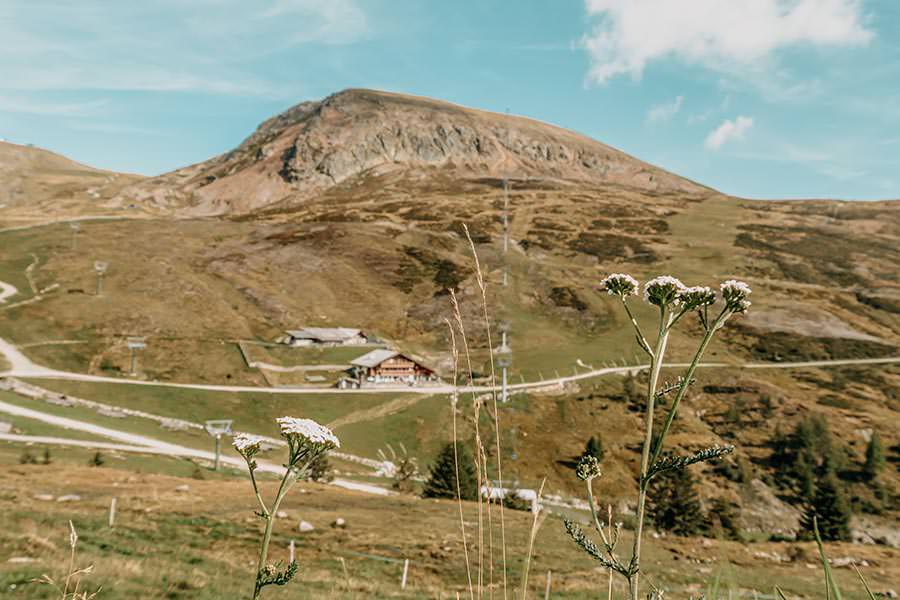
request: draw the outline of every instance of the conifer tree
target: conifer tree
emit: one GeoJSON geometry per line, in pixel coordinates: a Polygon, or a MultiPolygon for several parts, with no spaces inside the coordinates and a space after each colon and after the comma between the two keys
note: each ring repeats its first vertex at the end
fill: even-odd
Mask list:
{"type": "Polygon", "coordinates": [[[650,483],[648,491],[649,515],[656,528],[682,536],[696,535],[704,528],[705,519],[695,486],[695,480],[686,468],[659,473],[650,483]]]}
{"type": "Polygon", "coordinates": [[[873,432],[866,449],[864,466],[863,471],[867,480],[871,482],[876,481],[885,464],[885,459],[882,444],[878,432],[873,432]]]}
{"type": "MultiPolygon", "coordinates": [[[[430,475],[424,486],[422,497],[431,498],[457,498],[457,490],[456,467],[454,456],[454,445],[450,443],[444,446],[430,468],[430,475]]],[[[461,498],[465,500],[475,500],[478,494],[477,484],[473,460],[464,445],[458,443],[456,453],[458,458],[459,484],[459,493],[461,498]]]]}
{"type": "Polygon", "coordinates": [[[710,521],[716,522],[713,528],[719,532],[724,538],[739,541],[743,541],[743,536],[740,529],[738,521],[738,514],[733,504],[724,498],[717,498],[712,501],[709,513],[710,521]]]}
{"type": "Polygon", "coordinates": [[[824,540],[837,541],[850,539],[850,526],[851,510],[842,486],[833,469],[828,469],[827,473],[818,482],[815,493],[801,521],[801,525],[805,532],[805,537],[811,537],[813,530],[813,517],[817,518],[821,536],[824,540]]]}
{"type": "Polygon", "coordinates": [[[602,445],[602,441],[599,435],[595,436],[591,436],[587,442],[584,450],[580,456],[594,456],[598,461],[602,461],[604,454],[604,450],[602,445]]]}

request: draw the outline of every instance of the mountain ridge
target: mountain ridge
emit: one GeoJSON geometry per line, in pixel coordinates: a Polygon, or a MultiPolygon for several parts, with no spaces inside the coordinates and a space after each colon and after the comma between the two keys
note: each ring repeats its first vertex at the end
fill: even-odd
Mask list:
{"type": "Polygon", "coordinates": [[[348,89],[316,101],[302,102],[267,120],[234,149],[205,161],[133,185],[123,193],[160,208],[206,215],[249,213],[281,203],[299,204],[345,182],[390,172],[406,172],[421,178],[436,170],[462,178],[531,178],[597,184],[613,183],[638,189],[701,194],[714,192],[710,188],[661,169],[577,132],[529,118],[494,113],[424,97],[373,90],[348,89]]]}

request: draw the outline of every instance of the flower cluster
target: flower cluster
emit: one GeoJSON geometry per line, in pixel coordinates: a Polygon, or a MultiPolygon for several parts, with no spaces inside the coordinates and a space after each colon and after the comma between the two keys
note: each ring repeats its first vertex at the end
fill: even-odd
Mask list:
{"type": "Polygon", "coordinates": [[[331,448],[341,447],[338,439],[331,430],[309,419],[303,419],[285,416],[277,419],[281,429],[281,435],[292,442],[298,442],[301,444],[309,444],[331,448]]]}
{"type": "Polygon", "coordinates": [[[629,275],[616,273],[608,276],[600,282],[601,289],[606,290],[609,295],[616,295],[624,297],[631,295],[637,295],[639,287],[638,281],[629,275]]]}
{"type": "Polygon", "coordinates": [[[702,286],[696,286],[683,289],[677,297],[677,303],[681,305],[685,310],[692,310],[703,307],[712,305],[716,299],[716,293],[708,287],[702,286]]]}
{"type": "Polygon", "coordinates": [[[646,302],[662,307],[667,306],[677,301],[679,296],[686,288],[682,282],[674,277],[665,275],[656,277],[645,284],[643,297],[646,302]]]}
{"type": "Polygon", "coordinates": [[[601,477],[600,465],[599,461],[594,455],[584,455],[581,458],[576,468],[576,474],[579,479],[586,481],[601,477]]]}
{"type": "Polygon", "coordinates": [[[736,313],[745,313],[749,308],[751,303],[747,298],[752,292],[750,286],[744,282],[735,280],[728,280],[720,285],[723,298],[726,303],[726,308],[736,313]]]}
{"type": "Polygon", "coordinates": [[[260,451],[262,439],[256,436],[244,433],[238,433],[233,439],[232,443],[237,452],[246,459],[249,460],[260,451]]]}

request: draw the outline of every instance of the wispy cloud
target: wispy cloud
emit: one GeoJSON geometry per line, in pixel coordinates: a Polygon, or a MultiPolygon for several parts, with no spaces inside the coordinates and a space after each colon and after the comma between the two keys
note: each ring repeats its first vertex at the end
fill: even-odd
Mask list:
{"type": "Polygon", "coordinates": [[[23,92],[78,90],[177,92],[195,92],[224,95],[277,97],[296,93],[296,87],[286,90],[284,81],[254,71],[252,58],[285,50],[301,44],[345,44],[364,38],[368,32],[366,14],[354,0],[262,0],[254,3],[237,0],[193,0],[190,4],[174,0],[161,0],[151,3],[111,3],[100,0],[86,0],[76,3],[53,3],[53,19],[47,19],[47,5],[29,0],[9,0],[0,6],[0,37],[9,51],[0,54],[0,90],[23,92]]]}
{"type": "Polygon", "coordinates": [[[587,14],[600,20],[582,40],[591,61],[588,79],[601,85],[618,76],[627,75],[639,80],[648,64],[663,59],[670,58],[723,71],[732,71],[736,68],[762,64],[779,50],[796,46],[853,46],[867,44],[875,34],[865,26],[862,0],[733,0],[726,2],[714,0],[586,0],[587,14]]]}
{"type": "Polygon", "coordinates": [[[682,108],[684,101],[684,97],[679,95],[672,101],[652,106],[647,114],[646,121],[651,124],[669,122],[682,108]]]}
{"type": "Polygon", "coordinates": [[[725,144],[730,141],[745,139],[747,133],[753,126],[754,122],[752,118],[744,116],[739,116],[733,120],[726,120],[708,135],[705,141],[706,148],[714,151],[718,150],[725,144]]]}
{"type": "Polygon", "coordinates": [[[101,113],[101,108],[109,103],[104,100],[99,100],[83,102],[57,102],[38,100],[22,94],[12,95],[0,94],[0,113],[26,114],[63,117],[82,117],[95,116],[101,113]]]}

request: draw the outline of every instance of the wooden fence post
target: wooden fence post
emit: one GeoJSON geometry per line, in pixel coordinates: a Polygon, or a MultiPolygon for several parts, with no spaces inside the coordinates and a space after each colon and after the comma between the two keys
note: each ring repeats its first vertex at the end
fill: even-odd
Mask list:
{"type": "Polygon", "coordinates": [[[110,528],[114,527],[115,520],[116,506],[117,501],[116,497],[112,497],[110,504],[108,520],[108,525],[110,528]]]}

